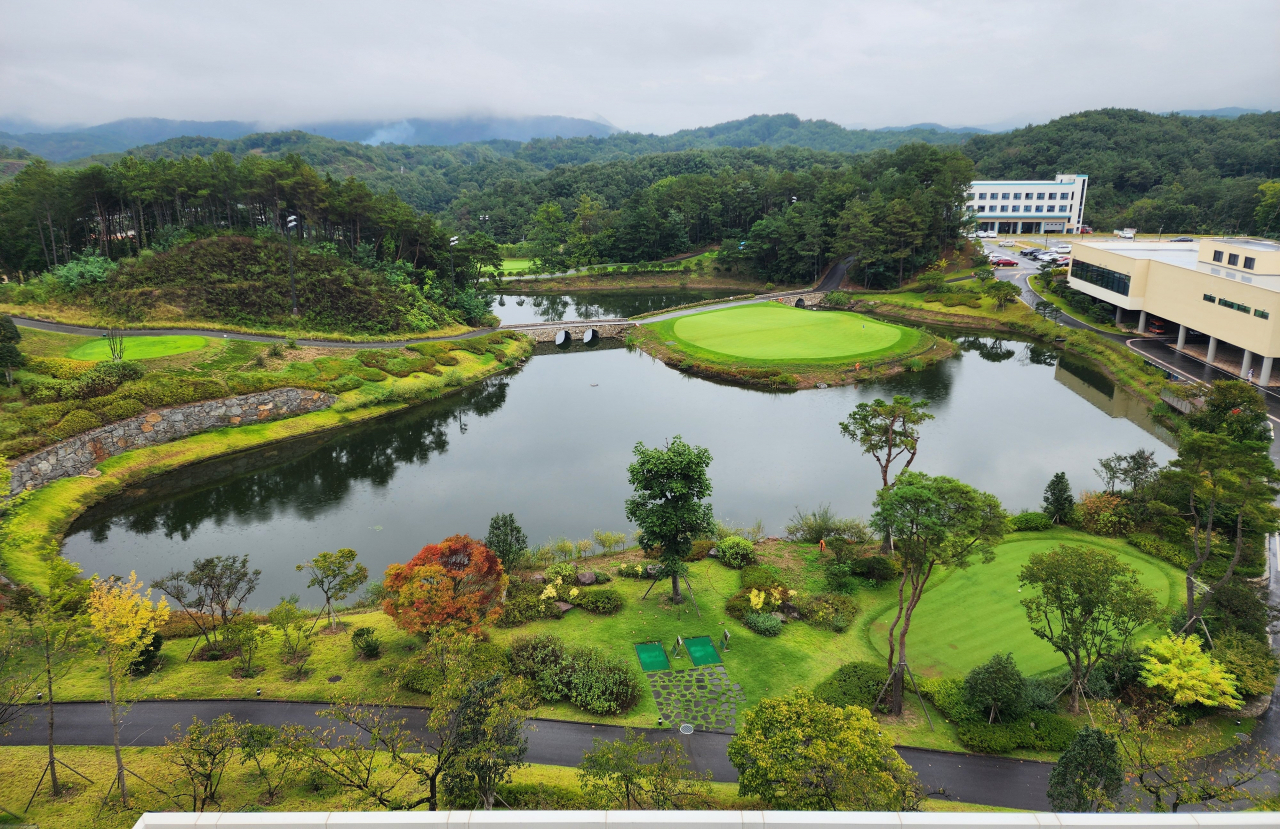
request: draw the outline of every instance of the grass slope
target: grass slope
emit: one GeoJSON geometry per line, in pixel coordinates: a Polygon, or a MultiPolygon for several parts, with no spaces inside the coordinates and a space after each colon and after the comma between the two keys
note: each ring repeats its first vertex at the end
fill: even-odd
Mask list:
{"type": "Polygon", "coordinates": [[[854,315],[834,313],[814,313],[774,303],[758,303],[686,316],[676,319],[672,331],[680,340],[700,348],[734,357],[763,360],[834,359],[881,353],[893,347],[908,334],[908,329],[854,315]]]}
{"type": "MultiPolygon", "coordinates": [[[[1046,551],[1062,543],[1085,545],[1115,553],[1121,561],[1136,570],[1144,586],[1154,591],[1161,607],[1176,597],[1182,574],[1170,565],[1142,554],[1122,541],[1097,537],[1069,530],[1054,530],[1046,532],[1012,534],[997,550],[995,560],[989,564],[976,563],[966,569],[942,573],[944,578],[929,588],[914,616],[908,637],[908,653],[914,672],[927,676],[960,676],[998,652],[1011,652],[1023,672],[1030,674],[1059,670],[1065,665],[1060,655],[1032,633],[1020,600],[1018,573],[1032,553],[1046,551]]],[[[870,625],[870,635],[878,653],[887,654],[886,632],[897,607],[890,605],[870,625]]]]}
{"type": "MultiPolygon", "coordinates": [[[[172,335],[168,336],[132,337],[125,338],[125,360],[143,360],[171,356],[201,349],[206,345],[207,341],[205,337],[190,335],[172,335]]],[[[101,361],[111,359],[109,344],[104,337],[87,342],[71,351],[67,356],[72,359],[88,361],[101,361]]]]}

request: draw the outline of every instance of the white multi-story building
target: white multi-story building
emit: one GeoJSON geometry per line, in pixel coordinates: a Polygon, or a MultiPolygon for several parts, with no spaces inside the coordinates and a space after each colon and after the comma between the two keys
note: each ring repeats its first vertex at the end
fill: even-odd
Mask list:
{"type": "Polygon", "coordinates": [[[1089,176],[1077,174],[1058,174],[1054,181],[975,181],[970,184],[967,207],[978,219],[978,230],[1004,234],[1039,234],[1078,233],[1083,221],[1083,211],[1089,176]]]}

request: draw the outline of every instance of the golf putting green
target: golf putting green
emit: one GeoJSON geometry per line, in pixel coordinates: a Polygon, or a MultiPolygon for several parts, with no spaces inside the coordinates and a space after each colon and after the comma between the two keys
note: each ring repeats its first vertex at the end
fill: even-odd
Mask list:
{"type": "Polygon", "coordinates": [[[635,645],[635,649],[643,671],[647,673],[652,672],[670,670],[670,664],[664,648],[661,644],[654,642],[635,645]]]}
{"type": "Polygon", "coordinates": [[[753,360],[825,360],[846,359],[883,353],[901,345],[908,347],[919,338],[915,331],[848,312],[822,312],[792,308],[775,302],[764,302],[700,313],[676,319],[671,331],[677,338],[692,346],[722,355],[753,360]]]}
{"type": "Polygon", "coordinates": [[[683,639],[685,647],[694,666],[700,666],[721,663],[721,658],[708,636],[683,639]]]}
{"type": "MultiPolygon", "coordinates": [[[[170,356],[197,350],[203,348],[207,342],[205,337],[193,335],[175,335],[171,336],[144,336],[124,338],[124,359],[129,360],[139,360],[170,356]]],[[[112,359],[108,341],[103,337],[84,343],[73,350],[67,356],[72,359],[88,361],[100,361],[112,359]]]]}
{"type": "MultiPolygon", "coordinates": [[[[994,560],[990,564],[975,563],[964,569],[938,574],[946,576],[928,589],[915,613],[908,636],[908,658],[916,676],[962,676],[997,653],[1012,653],[1020,669],[1028,675],[1065,668],[1064,658],[1047,643],[1033,634],[1021,601],[1031,593],[1019,590],[1018,574],[1032,553],[1046,551],[1063,543],[1107,550],[1136,571],[1143,586],[1154,591],[1159,606],[1165,607],[1176,593],[1183,577],[1175,567],[1142,554],[1121,540],[1088,536],[1063,529],[1044,532],[1010,534],[1007,541],[997,547],[994,560]]],[[[896,613],[896,604],[889,604],[871,626],[870,641],[881,654],[887,653],[886,629],[896,613]]],[[[1138,632],[1136,640],[1143,641],[1158,633],[1153,624],[1138,632]]]]}

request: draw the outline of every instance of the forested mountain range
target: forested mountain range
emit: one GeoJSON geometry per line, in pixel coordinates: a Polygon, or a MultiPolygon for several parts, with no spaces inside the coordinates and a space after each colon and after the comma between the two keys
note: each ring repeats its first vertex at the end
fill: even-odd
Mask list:
{"type": "Polygon", "coordinates": [[[1132,226],[1144,231],[1278,233],[1280,224],[1280,113],[1247,114],[1235,119],[1155,115],[1134,110],[1097,110],[998,135],[947,134],[942,146],[917,140],[910,131],[877,131],[867,153],[795,146],[795,142],[821,143],[854,131],[788,116],[766,116],[662,137],[634,135],[483,142],[449,147],[354,144],[298,132],[257,134],[235,139],[182,138],[56,167],[0,146],[0,163],[14,180],[0,187],[0,267],[39,270],[88,248],[110,257],[137,252],[144,238],[163,235],[171,225],[196,234],[277,228],[288,211],[302,211],[307,239],[361,256],[407,262],[414,271],[438,272],[448,236],[458,234],[492,258],[495,244],[525,241],[541,268],[654,260],[723,241],[722,258],[777,282],[804,282],[833,257],[853,253],[859,274],[871,283],[892,284],[944,251],[962,225],[965,184],[973,178],[1047,178],[1060,171],[1091,175],[1085,222],[1101,227],[1132,226]],[[873,142],[897,142],[891,151],[873,142]]]}

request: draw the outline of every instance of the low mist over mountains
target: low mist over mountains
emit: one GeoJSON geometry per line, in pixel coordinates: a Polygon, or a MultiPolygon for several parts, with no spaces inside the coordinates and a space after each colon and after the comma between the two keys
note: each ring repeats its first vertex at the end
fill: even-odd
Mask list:
{"type": "MultiPolygon", "coordinates": [[[[465,116],[448,119],[407,119],[399,121],[331,121],[271,127],[271,131],[298,130],[336,140],[372,144],[438,145],[443,146],[499,139],[526,142],[535,138],[607,136],[618,131],[610,125],[590,120],[556,116],[509,117],[465,116]]],[[[260,123],[241,121],[188,121],[153,118],[130,118],[91,127],[61,129],[41,132],[33,131],[31,122],[18,119],[0,119],[0,144],[20,147],[52,161],[65,161],[101,154],[122,152],[137,147],[186,136],[231,140],[269,130],[260,123]]]]}

